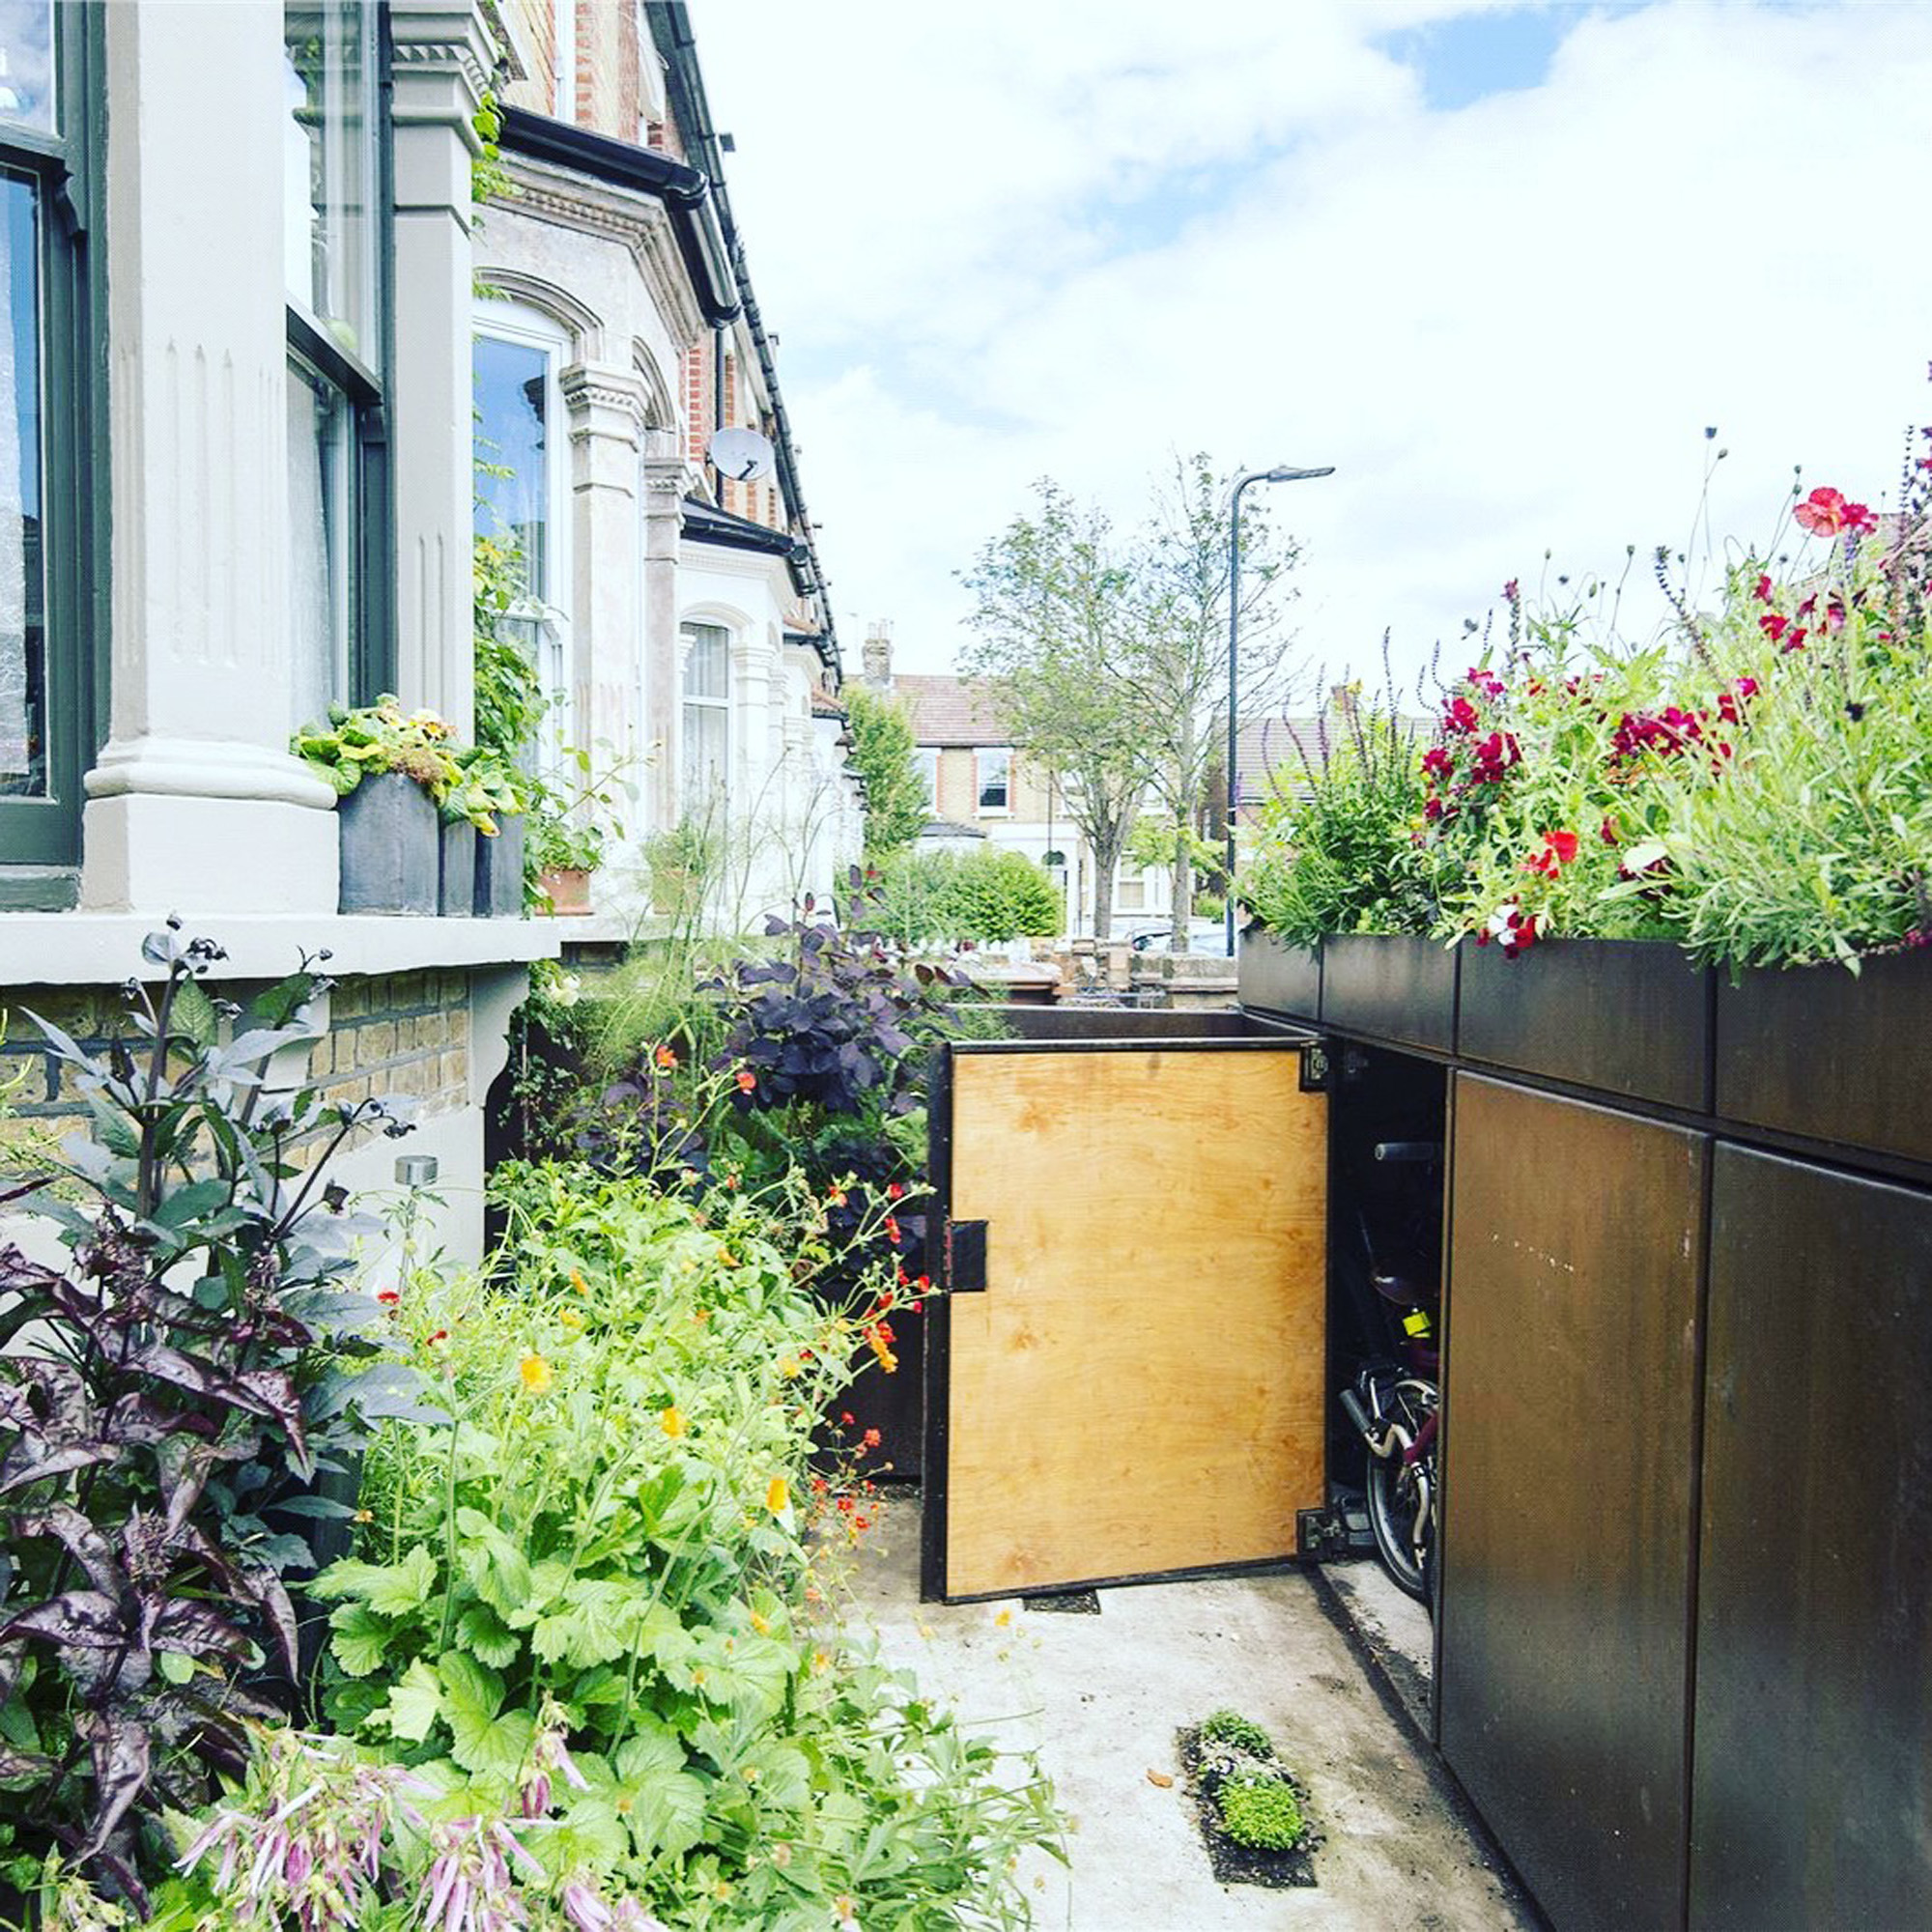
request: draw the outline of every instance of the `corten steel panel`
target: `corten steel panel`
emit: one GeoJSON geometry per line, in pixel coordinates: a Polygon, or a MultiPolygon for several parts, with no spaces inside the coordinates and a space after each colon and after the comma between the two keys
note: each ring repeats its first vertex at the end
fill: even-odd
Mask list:
{"type": "Polygon", "coordinates": [[[1320,951],[1290,946],[1271,933],[1251,929],[1240,936],[1237,965],[1239,1000],[1242,1008],[1314,1019],[1320,1012],[1321,963],[1320,951]]]}
{"type": "Polygon", "coordinates": [[[1250,1043],[952,1053],[951,1211],[954,1221],[986,1223],[985,1292],[947,1296],[943,1593],[959,1598],[1279,1559],[1295,1553],[1297,1511],[1323,1504],[1326,1095],[1300,1092],[1297,1049],[1250,1043]]]}
{"type": "Polygon", "coordinates": [[[1328,937],[1322,944],[1321,1018],[1324,1025],[1357,1032],[1395,1042],[1447,1053],[1453,1045],[1457,961],[1464,947],[1450,948],[1423,937],[1349,935],[1328,937]]]}
{"type": "Polygon", "coordinates": [[[1691,1846],[1691,1923],[1700,1928],[1932,1926],[1932,1195],[1724,1145],[1715,1164],[1691,1846]]]}
{"type": "Polygon", "coordinates": [[[1459,1072],[1455,1084],[1439,1695],[1440,1748],[1556,1926],[1659,1928],[1681,1922],[1686,1806],[1687,1665],[1698,1325],[1707,1140],[1681,1129],[1459,1072]]]}
{"type": "Polygon", "coordinates": [[[1837,966],[1749,973],[1736,987],[1719,975],[1717,1004],[1717,1111],[1721,1117],[1932,1163],[1932,950],[1864,960],[1857,977],[1837,966]]]}
{"type": "Polygon", "coordinates": [[[1709,1107],[1711,1037],[1709,974],[1691,965],[1679,948],[1668,944],[1558,938],[1513,958],[1495,947],[1463,949],[1457,1044],[1458,1056],[1696,1112],[1709,1107]]]}

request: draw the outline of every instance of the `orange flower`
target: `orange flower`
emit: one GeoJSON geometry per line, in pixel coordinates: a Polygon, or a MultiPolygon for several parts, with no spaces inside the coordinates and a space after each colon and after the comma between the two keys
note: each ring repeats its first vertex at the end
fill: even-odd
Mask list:
{"type": "Polygon", "coordinates": [[[661,1044],[656,1049],[653,1057],[656,1065],[660,1069],[667,1071],[674,1070],[679,1064],[675,1052],[668,1045],[661,1044]]]}
{"type": "Polygon", "coordinates": [[[781,1475],[776,1475],[770,1480],[765,1498],[767,1510],[774,1515],[781,1515],[788,1506],[789,1496],[787,1480],[781,1475]]]}
{"type": "Polygon", "coordinates": [[[748,1068],[740,1068],[735,1075],[735,1083],[740,1092],[749,1094],[755,1091],[757,1083],[755,1073],[748,1068]]]}
{"type": "Polygon", "coordinates": [[[687,1422],[681,1410],[674,1404],[663,1410],[659,1417],[660,1426],[667,1436],[676,1440],[687,1434],[687,1422]]]}
{"type": "Polygon", "coordinates": [[[554,1377],[550,1364],[541,1354],[531,1353],[523,1357],[519,1364],[519,1373],[524,1389],[539,1394],[546,1392],[553,1386],[554,1377]]]}

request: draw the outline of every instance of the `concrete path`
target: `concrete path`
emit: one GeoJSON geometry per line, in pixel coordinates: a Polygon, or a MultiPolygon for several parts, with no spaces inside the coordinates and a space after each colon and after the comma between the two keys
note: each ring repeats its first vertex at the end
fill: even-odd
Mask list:
{"type": "Polygon", "coordinates": [[[1101,1591],[1099,1616],[1025,1610],[1018,1601],[950,1607],[918,1602],[918,1499],[892,1496],[854,1569],[845,1613],[875,1624],[889,1661],[917,1669],[923,1688],[1003,1743],[1037,1748],[1069,1821],[1070,1871],[1042,1857],[1033,1874],[1038,1926],[1088,1932],[1269,1932],[1276,1928],[1322,1928],[1322,1932],[1530,1932],[1540,1923],[1458,1818],[1445,1783],[1388,1712],[1306,1575],[1290,1573],[1101,1591]],[[1316,1855],[1317,1887],[1287,1892],[1215,1883],[1177,1761],[1176,1732],[1226,1704],[1262,1723],[1311,1793],[1313,1813],[1326,1840],[1316,1855]]]}

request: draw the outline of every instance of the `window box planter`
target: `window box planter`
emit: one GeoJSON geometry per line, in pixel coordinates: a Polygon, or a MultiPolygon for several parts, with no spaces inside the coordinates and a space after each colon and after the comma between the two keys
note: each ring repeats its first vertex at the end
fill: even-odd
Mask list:
{"type": "Polygon", "coordinates": [[[1321,1019],[1323,1025],[1370,1035],[1394,1042],[1445,1053],[1453,1048],[1458,957],[1469,948],[1448,948],[1432,938],[1402,935],[1331,935],[1321,943],[1321,1019]]]}
{"type": "Polygon", "coordinates": [[[1835,965],[1748,972],[1736,985],[1719,973],[1716,1003],[1716,1110],[1721,1115],[1768,1128],[1932,1163],[1932,950],[1865,959],[1858,977],[1835,965]]]}
{"type": "Polygon", "coordinates": [[[524,910],[525,820],[521,815],[505,814],[497,817],[498,830],[495,838],[476,837],[473,877],[473,912],[478,918],[519,918],[524,910]]]}
{"type": "Polygon", "coordinates": [[[592,911],[589,889],[590,872],[586,867],[545,867],[539,874],[539,889],[547,896],[549,913],[554,916],[586,916],[592,911]]]}
{"type": "Polygon", "coordinates": [[[1238,1001],[1244,1009],[1281,1013],[1313,1021],[1319,1014],[1321,980],[1321,951],[1293,947],[1274,934],[1255,928],[1240,935],[1238,961],[1238,1001]]]}
{"type": "Polygon", "coordinates": [[[344,914],[436,915],[439,895],[439,816],[427,794],[413,781],[396,772],[366,777],[337,803],[340,842],[339,910],[344,914]]]}
{"type": "Polygon", "coordinates": [[[440,821],[438,913],[441,917],[470,918],[474,915],[477,833],[474,826],[467,819],[456,822],[440,821]]]}
{"type": "Polygon", "coordinates": [[[1514,959],[1497,947],[1463,947],[1457,1045],[1462,1058],[1698,1112],[1710,1108],[1710,980],[1672,943],[1561,938],[1542,943],[1514,959]]]}

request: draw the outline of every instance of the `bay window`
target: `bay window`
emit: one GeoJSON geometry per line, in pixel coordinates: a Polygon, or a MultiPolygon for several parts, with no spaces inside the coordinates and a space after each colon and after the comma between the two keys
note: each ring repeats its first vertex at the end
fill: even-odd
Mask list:
{"type": "Polygon", "coordinates": [[[385,412],[388,199],[382,128],[383,52],[376,0],[290,0],[284,11],[284,277],[287,291],[290,609],[294,670],[291,725],[313,720],[332,701],[366,701],[393,678],[393,567],[385,412]]]}
{"type": "Polygon", "coordinates": [[[93,753],[97,704],[94,590],[100,580],[91,541],[103,508],[107,465],[88,462],[92,440],[103,428],[98,356],[91,354],[102,302],[95,182],[89,164],[89,108],[101,60],[99,11],[37,0],[0,0],[0,905],[62,902],[71,895],[69,868],[77,861],[82,774],[93,753]]]}

